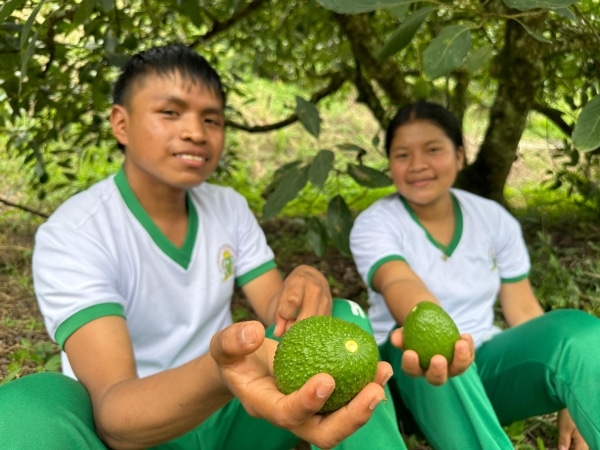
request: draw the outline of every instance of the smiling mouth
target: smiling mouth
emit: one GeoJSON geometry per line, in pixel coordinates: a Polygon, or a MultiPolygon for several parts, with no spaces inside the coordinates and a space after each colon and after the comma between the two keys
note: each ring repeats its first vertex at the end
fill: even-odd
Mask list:
{"type": "Polygon", "coordinates": [[[176,157],[181,159],[195,161],[203,162],[207,160],[207,158],[202,156],[189,154],[177,154],[176,157]]]}

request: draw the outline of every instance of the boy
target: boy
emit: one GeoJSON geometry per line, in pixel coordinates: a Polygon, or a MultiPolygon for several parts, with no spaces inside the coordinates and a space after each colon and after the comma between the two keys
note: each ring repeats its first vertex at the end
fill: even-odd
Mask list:
{"type": "Polygon", "coordinates": [[[50,335],[62,346],[64,375],[54,374],[29,375],[0,388],[0,437],[11,450],[30,448],[79,448],[290,449],[302,438],[327,449],[343,442],[344,448],[404,448],[391,403],[374,408],[386,397],[383,386],[393,372],[388,363],[380,363],[377,376],[349,405],[326,417],[316,414],[334,389],[334,380],[327,374],[317,374],[299,391],[286,397],[277,390],[270,371],[276,342],[266,338],[263,326],[257,322],[232,323],[229,304],[236,282],[263,323],[274,326],[273,335],[280,336],[295,320],[318,314],[333,314],[369,326],[367,321],[346,301],[332,301],[326,281],[315,269],[301,265],[283,282],[275,266],[272,253],[261,230],[243,198],[233,190],[204,183],[217,166],[224,147],[225,97],[218,74],[201,56],[184,46],[165,46],[137,54],[126,64],[115,86],[110,122],[116,139],[126,152],[122,170],[65,202],[37,232],[33,260],[35,290],[50,335]],[[23,418],[33,422],[36,433],[23,437],[23,418]],[[374,413],[376,417],[361,429],[374,413]]]}

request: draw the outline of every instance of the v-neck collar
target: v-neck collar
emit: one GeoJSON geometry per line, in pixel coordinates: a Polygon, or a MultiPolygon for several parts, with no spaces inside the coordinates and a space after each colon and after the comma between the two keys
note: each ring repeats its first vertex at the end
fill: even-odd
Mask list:
{"type": "Polygon", "coordinates": [[[455,218],[455,226],[453,235],[449,245],[446,246],[437,241],[427,230],[423,225],[410,205],[405,198],[400,195],[398,196],[402,202],[412,218],[423,230],[425,232],[428,239],[434,246],[441,250],[446,257],[450,257],[458,245],[459,244],[463,229],[463,217],[459,202],[452,193],[451,196],[453,202],[455,218]]]}
{"type": "Polygon", "coordinates": [[[132,214],[147,232],[156,245],[170,258],[186,270],[190,262],[197,234],[199,220],[195,207],[188,192],[186,192],[186,201],[188,213],[188,227],[185,239],[182,246],[178,247],[169,240],[153,221],[141,204],[130,187],[125,175],[124,169],[121,167],[114,178],[115,183],[126,205],[132,214]]]}

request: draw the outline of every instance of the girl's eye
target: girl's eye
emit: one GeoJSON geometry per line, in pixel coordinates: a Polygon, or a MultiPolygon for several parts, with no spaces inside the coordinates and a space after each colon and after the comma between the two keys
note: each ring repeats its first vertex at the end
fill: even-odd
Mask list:
{"type": "Polygon", "coordinates": [[[408,155],[405,153],[397,153],[394,155],[394,159],[405,159],[408,155]]]}
{"type": "Polygon", "coordinates": [[[430,153],[434,153],[440,150],[438,149],[440,148],[434,147],[433,147],[428,150],[430,153]]]}
{"type": "Polygon", "coordinates": [[[217,119],[213,118],[206,118],[205,121],[206,124],[217,126],[222,126],[222,120],[217,119]]]}
{"type": "Polygon", "coordinates": [[[172,110],[162,110],[161,113],[168,116],[176,116],[177,114],[177,112],[172,110]]]}

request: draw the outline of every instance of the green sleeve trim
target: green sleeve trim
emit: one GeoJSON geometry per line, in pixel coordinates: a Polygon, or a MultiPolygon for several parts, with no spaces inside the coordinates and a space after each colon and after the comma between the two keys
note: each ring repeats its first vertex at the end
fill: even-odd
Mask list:
{"type": "Polygon", "coordinates": [[[277,268],[275,261],[271,260],[248,272],[242,275],[236,279],[236,285],[240,287],[244,286],[244,285],[270,270],[277,268]]]}
{"type": "Polygon", "coordinates": [[[121,316],[125,318],[123,306],[118,303],[104,303],[102,304],[94,305],[86,308],[74,314],[61,323],[55,334],[55,339],[62,349],[67,339],[76,331],[84,325],[96,319],[107,316],[121,316]]]}
{"type": "Polygon", "coordinates": [[[527,278],[528,278],[529,274],[528,272],[524,274],[516,277],[508,278],[501,278],[501,282],[504,283],[515,283],[523,280],[527,278]]]}
{"type": "Polygon", "coordinates": [[[391,261],[399,261],[406,262],[406,259],[399,255],[390,255],[378,261],[374,264],[372,266],[368,273],[367,278],[367,283],[368,287],[373,288],[372,283],[372,279],[376,271],[384,264],[391,261]]]}

